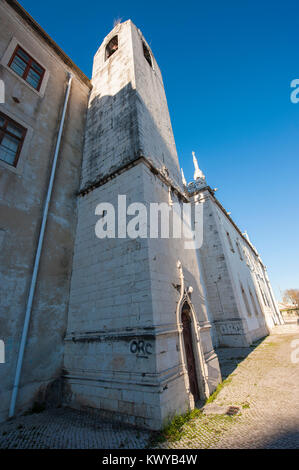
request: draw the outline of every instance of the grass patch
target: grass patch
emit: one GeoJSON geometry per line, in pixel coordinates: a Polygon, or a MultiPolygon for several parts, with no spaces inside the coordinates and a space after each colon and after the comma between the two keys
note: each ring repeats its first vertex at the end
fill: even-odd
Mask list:
{"type": "Polygon", "coordinates": [[[168,440],[171,442],[175,441],[180,440],[180,439],[182,435],[182,430],[183,426],[191,420],[201,415],[201,411],[197,409],[196,409],[189,411],[181,415],[176,415],[173,419],[170,424],[165,427],[162,431],[162,433],[164,440],[168,440]]]}
{"type": "Polygon", "coordinates": [[[189,448],[209,448],[218,441],[225,432],[238,420],[238,416],[220,415],[212,415],[208,416],[197,409],[179,416],[175,416],[169,425],[164,428],[161,432],[154,433],[148,443],[147,447],[150,448],[159,447],[159,444],[169,443],[172,449],[172,443],[183,440],[183,446],[187,444],[189,448]]]}
{"type": "Polygon", "coordinates": [[[207,399],[206,404],[212,403],[217,397],[220,392],[224,387],[226,385],[232,382],[232,377],[229,377],[220,383],[215,390],[211,396],[207,399]]]}
{"type": "Polygon", "coordinates": [[[148,447],[153,447],[160,443],[164,442],[167,440],[171,442],[178,441],[182,437],[183,431],[183,427],[185,424],[198,417],[203,413],[198,409],[194,409],[181,415],[175,415],[171,422],[166,426],[159,432],[153,433],[148,444],[148,447]]]}
{"type": "Polygon", "coordinates": [[[250,408],[250,404],[247,402],[246,402],[242,404],[242,408],[245,409],[246,409],[250,408]]]}
{"type": "MultiPolygon", "coordinates": [[[[203,427],[204,432],[212,438],[221,433],[234,419],[234,417],[226,415],[205,416],[200,409],[195,409],[180,415],[175,415],[171,422],[160,431],[152,433],[147,445],[147,448],[152,448],[157,446],[157,445],[166,441],[171,442],[179,441],[183,436],[192,439],[194,436],[194,432],[198,434],[198,426],[203,427]]],[[[229,384],[232,381],[233,373],[229,377],[219,384],[214,392],[207,400],[205,404],[212,403],[216,398],[225,385],[229,384]]]]}

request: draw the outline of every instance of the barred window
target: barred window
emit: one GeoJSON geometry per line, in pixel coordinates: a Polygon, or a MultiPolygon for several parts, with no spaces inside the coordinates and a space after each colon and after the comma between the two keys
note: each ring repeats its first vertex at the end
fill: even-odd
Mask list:
{"type": "Polygon", "coordinates": [[[39,90],[45,73],[45,69],[41,66],[26,52],[19,46],[17,46],[8,64],[10,68],[28,83],[35,89],[39,90]]]}
{"type": "Polygon", "coordinates": [[[0,112],[0,160],[4,161],[12,166],[16,166],[26,134],[26,129],[21,126],[10,118],[4,114],[0,112]]]}

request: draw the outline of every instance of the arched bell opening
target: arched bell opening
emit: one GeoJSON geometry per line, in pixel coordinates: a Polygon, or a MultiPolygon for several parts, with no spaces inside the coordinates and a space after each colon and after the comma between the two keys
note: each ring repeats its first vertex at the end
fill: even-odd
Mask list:
{"type": "Polygon", "coordinates": [[[118,49],[118,36],[116,35],[110,40],[106,46],[105,53],[105,60],[106,60],[112,56],[118,49]]]}

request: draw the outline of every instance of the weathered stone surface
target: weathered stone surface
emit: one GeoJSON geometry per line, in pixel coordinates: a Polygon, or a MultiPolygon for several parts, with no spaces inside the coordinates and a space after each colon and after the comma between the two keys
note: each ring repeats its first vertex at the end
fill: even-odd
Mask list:
{"type": "Polygon", "coordinates": [[[257,251],[240,231],[218,201],[213,192],[206,183],[190,185],[191,197],[199,197],[203,208],[203,245],[198,251],[206,290],[209,319],[212,324],[213,346],[244,347],[248,346],[253,342],[267,335],[273,326],[283,322],[274,298],[266,270],[257,251]]]}
{"type": "MultiPolygon", "coordinates": [[[[93,87],[87,120],[87,136],[84,147],[82,188],[87,189],[95,175],[105,176],[142,154],[158,169],[164,165],[168,171],[165,183],[142,160],[115,177],[96,187],[91,186],[88,193],[78,200],[79,213],[75,247],[68,325],[65,349],[65,379],[70,390],[67,403],[73,406],[89,406],[114,413],[117,418],[130,423],[140,423],[146,427],[158,429],[174,414],[193,406],[180,338],[181,320],[178,305],[180,293],[174,286],[182,284],[177,264],[180,259],[186,286],[193,286],[192,301],[194,311],[193,328],[197,379],[202,399],[215,388],[220,379],[219,365],[211,340],[195,250],[185,250],[183,239],[128,239],[97,239],[94,230],[96,221],[95,208],[99,202],[107,201],[117,208],[118,194],[126,195],[128,203],[141,202],[149,209],[150,203],[169,203],[168,176],[179,186],[178,162],[162,80],[158,67],[151,52],[153,68],[148,64],[143,53],[144,38],[130,20],[114,28],[104,41],[95,57],[92,81],[93,87]],[[119,49],[105,62],[105,46],[117,33],[119,49]],[[135,350],[138,344],[143,346],[139,353],[135,350]]],[[[179,202],[173,193],[173,202],[179,202]]]]}
{"type": "Polygon", "coordinates": [[[5,341],[6,363],[0,365],[0,421],[7,418],[29,287],[33,266],[46,191],[48,184],[65,92],[68,72],[72,72],[74,76],[59,157],[53,193],[50,207],[37,283],[17,405],[17,411],[28,408],[43,389],[62,374],[63,338],[66,329],[68,297],[76,222],[76,201],[75,194],[78,189],[81,167],[84,128],[89,89],[70,64],[69,68],[46,42],[41,39],[5,2],[0,1],[0,77],[5,83],[5,103],[0,105],[0,110],[27,129],[26,137],[16,168],[0,160],[0,228],[2,235],[0,258],[1,307],[0,314],[0,338],[5,341]],[[18,43],[46,68],[44,85],[39,93],[8,68],[8,62],[18,43]],[[13,98],[18,98],[18,104],[13,98]]]}

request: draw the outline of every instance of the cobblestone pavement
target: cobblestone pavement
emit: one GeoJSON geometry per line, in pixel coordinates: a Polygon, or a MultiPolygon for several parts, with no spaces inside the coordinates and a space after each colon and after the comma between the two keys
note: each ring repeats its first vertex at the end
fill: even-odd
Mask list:
{"type": "MultiPolygon", "coordinates": [[[[160,446],[166,448],[299,448],[299,362],[292,364],[291,355],[294,350],[293,340],[299,340],[299,328],[296,324],[276,327],[271,335],[264,340],[255,348],[222,349],[218,350],[221,365],[228,382],[220,391],[215,400],[205,406],[201,416],[184,425],[183,434],[180,440],[175,442],[166,442],[160,446]],[[239,407],[239,413],[231,417],[226,414],[230,406],[239,407]]],[[[296,356],[299,361],[299,351],[296,356]]]]}
{"type": "MultiPolygon", "coordinates": [[[[158,446],[162,448],[299,448],[299,363],[291,363],[292,341],[299,338],[299,325],[287,325],[275,328],[274,333],[253,348],[219,349],[218,352],[224,377],[227,381],[214,400],[203,408],[202,413],[184,425],[181,439],[174,442],[167,441],[158,446]],[[230,416],[226,414],[230,406],[240,409],[236,415],[230,416]]],[[[122,448],[129,449],[146,447],[151,433],[102,421],[96,414],[64,408],[58,408],[40,413],[23,416],[8,422],[0,424],[0,448],[96,448],[113,449],[122,448]]]]}
{"type": "Polygon", "coordinates": [[[41,449],[49,448],[54,449],[123,449],[144,448],[147,444],[149,437],[149,433],[145,431],[141,431],[113,423],[104,422],[96,415],[85,411],[81,411],[65,408],[58,408],[20,417],[0,425],[0,449],[28,449],[32,448],[41,449]]]}

